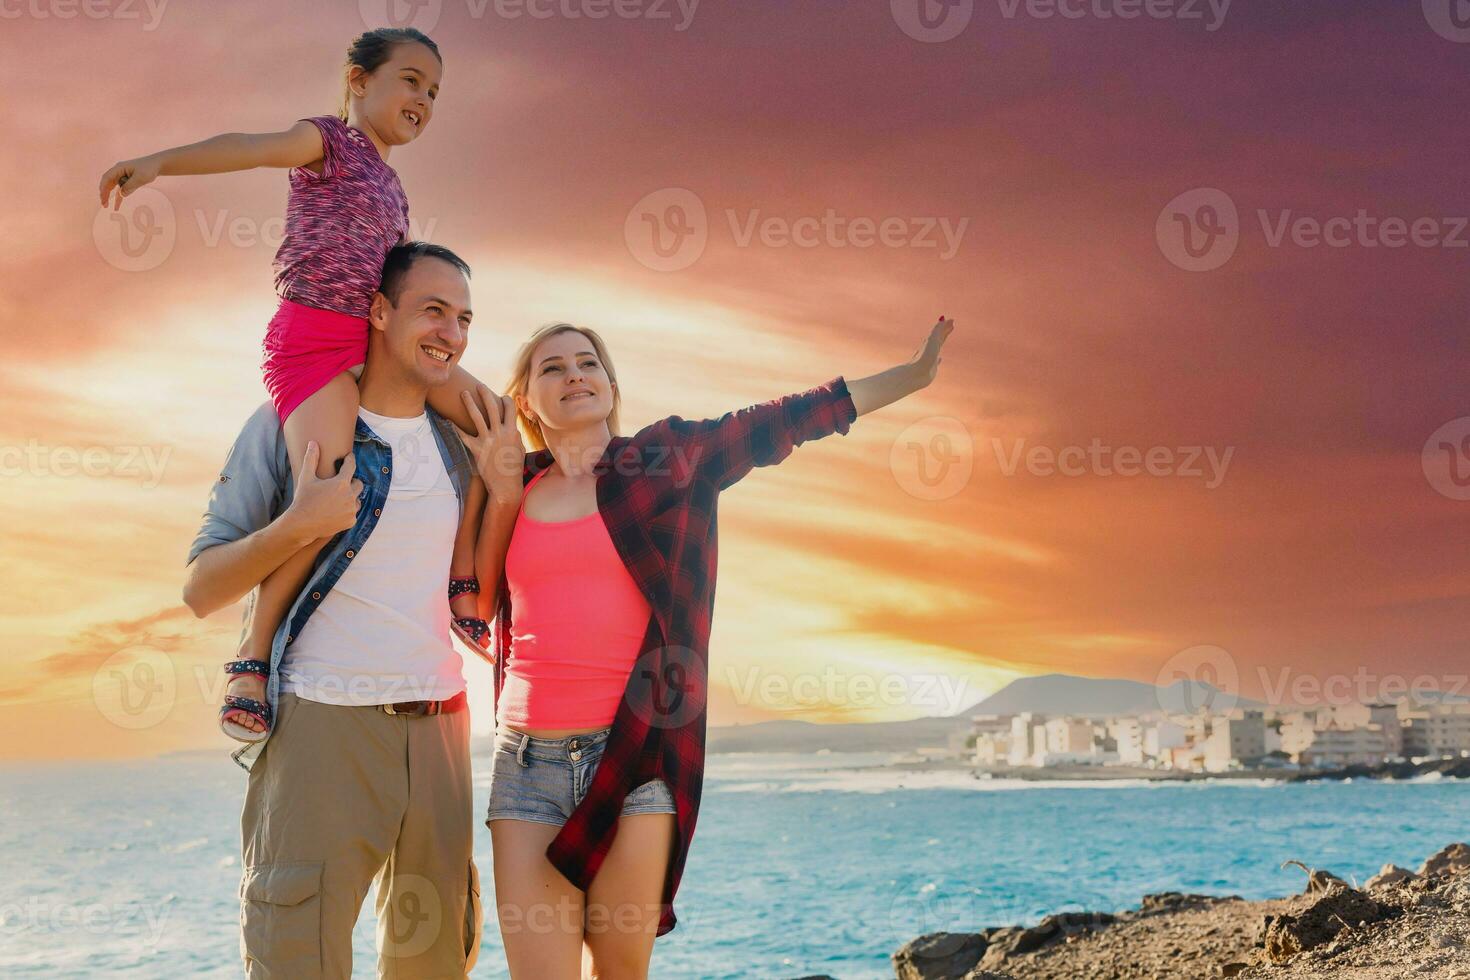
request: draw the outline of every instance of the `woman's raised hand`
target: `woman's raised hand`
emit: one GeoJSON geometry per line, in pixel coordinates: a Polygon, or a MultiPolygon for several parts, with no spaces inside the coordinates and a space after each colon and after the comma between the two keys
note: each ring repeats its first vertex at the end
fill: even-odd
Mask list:
{"type": "Polygon", "coordinates": [[[123,198],[157,178],[161,163],[152,157],[144,157],[132,160],[116,163],[104,173],[99,183],[99,196],[101,205],[105,208],[109,203],[109,196],[113,197],[112,210],[119,210],[123,198]]]}
{"type": "Polygon", "coordinates": [[[954,320],[942,316],[932,328],[928,336],[915,354],[911,362],[915,367],[924,385],[931,383],[937,375],[938,366],[942,359],[941,352],[944,344],[954,329],[954,320]]]}
{"type": "Polygon", "coordinates": [[[477,385],[479,403],[467,390],[461,392],[475,429],[473,434],[457,428],[460,437],[475,460],[476,469],[491,495],[500,500],[518,500],[522,491],[525,452],[517,425],[515,401],[509,396],[498,396],[484,384],[477,385]],[[490,415],[488,423],[480,407],[482,402],[490,415]]]}

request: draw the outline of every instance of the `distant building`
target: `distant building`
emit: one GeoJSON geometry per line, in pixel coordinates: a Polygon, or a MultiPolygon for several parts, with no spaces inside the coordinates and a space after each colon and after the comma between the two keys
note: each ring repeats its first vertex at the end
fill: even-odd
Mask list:
{"type": "Polygon", "coordinates": [[[1244,711],[1238,710],[1212,719],[1211,732],[1205,744],[1204,767],[1207,771],[1222,772],[1256,762],[1266,754],[1265,723],[1263,714],[1259,711],[1244,711]]]}
{"type": "Polygon", "coordinates": [[[1029,766],[1039,764],[1035,760],[1038,752],[1044,752],[1046,742],[1044,724],[1045,716],[1029,712],[1024,712],[1011,718],[1011,736],[1008,757],[1011,766],[1029,766]]]}
{"type": "Polygon", "coordinates": [[[1351,765],[1381,765],[1390,754],[1391,737],[1382,725],[1373,724],[1350,727],[1326,727],[1313,730],[1311,742],[1295,756],[1296,761],[1307,767],[1323,769],[1339,768],[1351,765]]]}
{"type": "Polygon", "coordinates": [[[1144,737],[1145,729],[1142,720],[1136,717],[1126,716],[1109,719],[1108,730],[1115,744],[1120,763],[1126,765],[1143,765],[1145,761],[1144,737]]]}
{"type": "Polygon", "coordinates": [[[1470,754],[1470,703],[1451,703],[1426,706],[1406,712],[1403,718],[1403,741],[1402,754],[1411,758],[1456,758],[1470,754]]]}

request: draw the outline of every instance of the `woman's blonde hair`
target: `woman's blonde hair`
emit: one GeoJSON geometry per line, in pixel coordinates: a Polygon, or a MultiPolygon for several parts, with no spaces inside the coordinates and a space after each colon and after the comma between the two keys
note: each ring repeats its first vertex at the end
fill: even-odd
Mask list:
{"type": "MultiPolygon", "coordinates": [[[[587,338],[613,386],[612,391],[612,408],[607,420],[610,433],[615,436],[620,434],[619,417],[621,399],[616,373],[605,343],[596,331],[564,322],[555,322],[539,327],[520,348],[515,359],[512,375],[502,391],[513,398],[527,394],[533,357],[538,346],[547,339],[564,332],[576,332],[587,338]]],[[[539,423],[531,420],[521,410],[517,402],[517,424],[522,436],[523,443],[530,451],[539,451],[547,448],[539,423]]]]}

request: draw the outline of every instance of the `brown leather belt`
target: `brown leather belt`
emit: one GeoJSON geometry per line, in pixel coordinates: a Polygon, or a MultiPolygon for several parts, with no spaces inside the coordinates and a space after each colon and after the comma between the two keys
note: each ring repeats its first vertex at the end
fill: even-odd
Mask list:
{"type": "Polygon", "coordinates": [[[448,699],[440,701],[410,701],[378,705],[381,710],[390,715],[421,716],[429,716],[459,711],[467,705],[467,691],[463,691],[448,699]]]}

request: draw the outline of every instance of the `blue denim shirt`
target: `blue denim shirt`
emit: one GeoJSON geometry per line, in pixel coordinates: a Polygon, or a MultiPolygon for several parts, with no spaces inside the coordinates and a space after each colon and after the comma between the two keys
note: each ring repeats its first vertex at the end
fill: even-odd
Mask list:
{"type": "MultiPolygon", "coordinates": [[[[268,525],[285,511],[294,493],[285,437],[274,407],[267,401],[249,418],[229,452],[186,560],[191,563],[205,549],[244,538],[268,525]]],[[[381,515],[391,482],[393,461],[391,447],[358,418],[354,437],[355,475],[363,484],[357,518],[352,528],[333,537],[319,553],[308,580],[273,637],[265,701],[275,710],[279,693],[279,667],[290,644],[366,542],[381,515]]],[[[457,495],[463,520],[465,496],[475,472],[472,462],[452,423],[426,407],[437,447],[457,495]]],[[[236,750],[231,758],[249,770],[268,738],[236,750]]],[[[256,592],[252,590],[243,621],[248,624],[253,613],[256,592]]]]}

